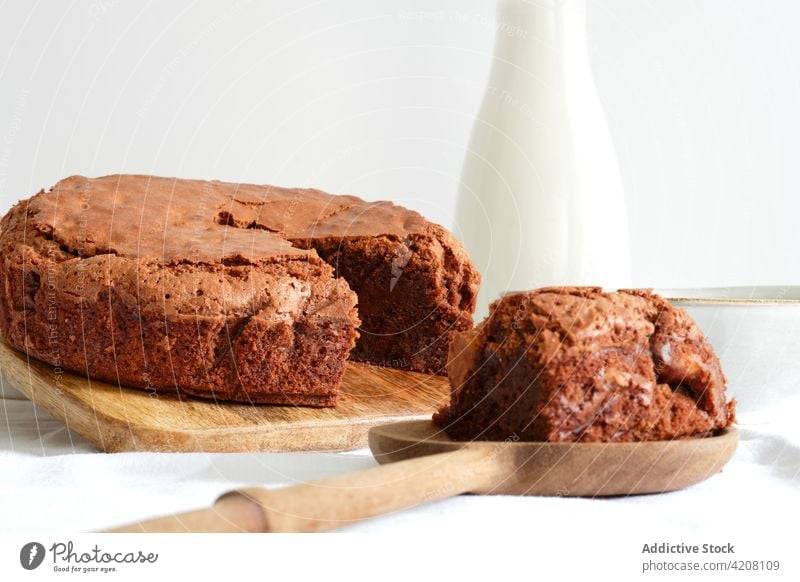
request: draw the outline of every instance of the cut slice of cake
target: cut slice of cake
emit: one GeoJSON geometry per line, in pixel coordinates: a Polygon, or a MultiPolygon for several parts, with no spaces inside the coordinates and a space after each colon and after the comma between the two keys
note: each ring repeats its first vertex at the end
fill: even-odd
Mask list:
{"type": "Polygon", "coordinates": [[[434,415],[434,421],[455,439],[522,440],[561,442],[606,442],[658,440],[708,435],[735,422],[735,401],[726,401],[726,381],[717,356],[690,316],[649,291],[622,291],[608,294],[595,287],[544,288],[505,296],[491,305],[489,317],[470,332],[456,334],[450,348],[449,377],[452,389],[451,402],[434,415]]]}

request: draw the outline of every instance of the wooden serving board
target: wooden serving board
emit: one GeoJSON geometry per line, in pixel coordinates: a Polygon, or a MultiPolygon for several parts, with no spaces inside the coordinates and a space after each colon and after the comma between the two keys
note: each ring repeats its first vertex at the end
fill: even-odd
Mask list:
{"type": "Polygon", "coordinates": [[[55,373],[54,367],[15,350],[0,338],[0,372],[5,380],[76,433],[84,437],[106,452],[137,451],[181,452],[304,451],[339,451],[367,447],[367,431],[372,427],[402,420],[429,418],[436,407],[446,400],[449,391],[446,378],[349,362],[341,389],[338,405],[334,408],[320,408],[220,403],[194,398],[152,393],[92,380],[70,373],[55,373]]]}

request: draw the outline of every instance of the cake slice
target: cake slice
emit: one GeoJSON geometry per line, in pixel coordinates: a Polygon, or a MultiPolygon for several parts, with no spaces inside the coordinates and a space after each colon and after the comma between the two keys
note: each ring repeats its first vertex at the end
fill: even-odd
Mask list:
{"type": "Polygon", "coordinates": [[[489,317],[473,330],[455,335],[450,348],[449,377],[452,390],[450,403],[434,415],[434,421],[454,439],[523,440],[559,442],[613,442],[655,440],[704,436],[730,425],[735,419],[735,401],[726,401],[726,380],[712,347],[688,315],[649,291],[624,291],[609,293],[593,287],[546,288],[506,296],[491,304],[489,317]]]}

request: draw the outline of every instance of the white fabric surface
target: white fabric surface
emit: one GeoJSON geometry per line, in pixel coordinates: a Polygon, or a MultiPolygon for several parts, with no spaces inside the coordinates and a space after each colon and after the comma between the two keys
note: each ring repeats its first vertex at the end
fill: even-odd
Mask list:
{"type": "MultiPolygon", "coordinates": [[[[375,464],[368,451],[348,453],[259,453],[237,454],[101,453],[8,386],[3,384],[0,405],[0,533],[92,531],[151,516],[205,506],[229,488],[257,484],[271,486],[290,484],[368,467],[375,464]]],[[[619,531],[637,527],[644,533],[655,525],[696,536],[779,531],[796,528],[800,486],[800,424],[795,420],[800,407],[800,397],[739,410],[741,441],[734,458],[722,473],[690,489],[664,494],[608,499],[545,498],[498,496],[463,496],[433,503],[346,528],[354,532],[438,532],[495,531],[514,525],[523,527],[563,524],[566,517],[573,532],[596,532],[611,527],[619,531]]]]}

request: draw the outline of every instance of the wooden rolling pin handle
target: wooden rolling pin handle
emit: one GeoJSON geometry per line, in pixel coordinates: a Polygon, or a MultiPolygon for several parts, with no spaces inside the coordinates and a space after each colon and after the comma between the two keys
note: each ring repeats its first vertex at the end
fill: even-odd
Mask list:
{"type": "Polygon", "coordinates": [[[278,489],[249,488],[226,493],[210,508],[127,525],[110,531],[117,532],[317,532],[329,530],[369,518],[467,492],[487,489],[506,475],[507,470],[490,450],[466,446],[456,451],[415,458],[301,485],[278,489]]]}
{"type": "Polygon", "coordinates": [[[230,533],[257,532],[266,531],[266,522],[264,513],[258,505],[245,496],[225,494],[211,507],[178,514],[169,515],[145,521],[138,522],[107,530],[108,533],[196,533],[207,532],[230,533]]]}

